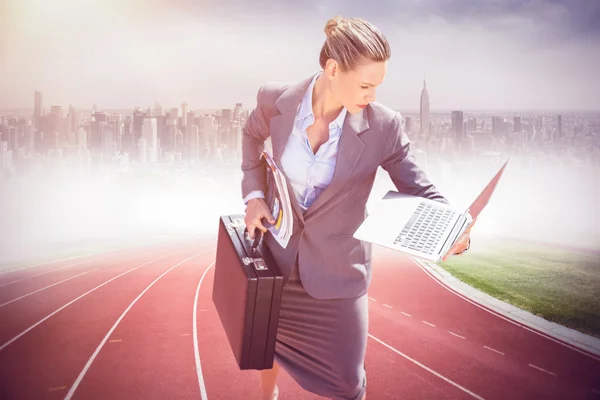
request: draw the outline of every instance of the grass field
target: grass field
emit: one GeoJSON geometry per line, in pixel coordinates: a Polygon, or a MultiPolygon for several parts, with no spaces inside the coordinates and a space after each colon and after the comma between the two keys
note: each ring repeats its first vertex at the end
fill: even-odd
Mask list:
{"type": "Polygon", "coordinates": [[[596,337],[600,338],[600,254],[559,248],[548,245],[527,243],[508,239],[493,242],[488,242],[474,247],[465,255],[450,258],[439,265],[460,280],[496,298],[530,312],[545,319],[596,337]]]}

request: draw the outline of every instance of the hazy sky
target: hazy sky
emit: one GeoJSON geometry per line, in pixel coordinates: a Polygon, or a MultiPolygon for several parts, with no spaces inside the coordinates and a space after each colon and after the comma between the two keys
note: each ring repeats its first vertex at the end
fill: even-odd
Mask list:
{"type": "Polygon", "coordinates": [[[253,107],[258,86],[269,80],[297,81],[319,70],[318,53],[325,38],[323,28],[328,18],[337,15],[364,17],[382,29],[391,43],[393,53],[386,80],[378,92],[378,100],[394,108],[417,109],[423,78],[427,79],[432,109],[600,109],[600,0],[395,0],[360,1],[340,0],[263,0],[259,1],[153,0],[0,0],[0,108],[32,107],[34,90],[42,90],[45,106],[58,105],[90,108],[96,102],[100,108],[152,107],[155,99],[166,107],[179,106],[184,100],[193,108],[232,108],[237,101],[253,107]]]}

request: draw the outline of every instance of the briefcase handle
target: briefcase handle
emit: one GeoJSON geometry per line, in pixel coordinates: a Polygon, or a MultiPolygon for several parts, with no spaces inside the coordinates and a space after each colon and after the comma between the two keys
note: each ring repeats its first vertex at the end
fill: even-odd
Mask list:
{"type": "MultiPolygon", "coordinates": [[[[262,238],[262,232],[257,228],[255,228],[254,234],[255,232],[255,237],[252,246],[251,245],[253,254],[256,250],[260,241],[262,238]]],[[[244,229],[244,237],[246,237],[246,235],[248,232],[248,230],[246,226],[244,229]]]]}

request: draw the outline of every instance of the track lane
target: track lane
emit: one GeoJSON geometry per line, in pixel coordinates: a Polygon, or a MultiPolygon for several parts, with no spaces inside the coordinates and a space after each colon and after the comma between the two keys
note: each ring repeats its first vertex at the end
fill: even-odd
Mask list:
{"type": "Polygon", "coordinates": [[[114,257],[107,256],[87,261],[77,265],[69,265],[58,267],[58,269],[52,271],[48,271],[44,274],[31,276],[28,278],[16,280],[12,283],[0,288],[0,307],[7,302],[15,301],[15,299],[30,295],[35,292],[39,292],[47,288],[55,286],[81,275],[98,269],[107,267],[130,260],[142,254],[140,251],[130,254],[125,254],[114,257]]]}
{"type": "MultiPolygon", "coordinates": [[[[152,261],[156,256],[156,254],[144,254],[113,263],[105,264],[99,262],[93,270],[86,274],[53,287],[47,289],[0,307],[0,320],[8,322],[0,325],[0,352],[5,344],[21,332],[57,310],[64,305],[78,298],[99,285],[132,268],[132,264],[152,261]]],[[[158,252],[164,255],[178,251],[176,247],[162,247],[158,252]]]]}
{"type": "MultiPolygon", "coordinates": [[[[257,399],[259,391],[258,371],[239,371],[218,316],[212,302],[212,284],[214,277],[214,267],[207,272],[204,283],[199,292],[198,309],[198,321],[205,321],[199,325],[199,350],[208,399],[257,399]],[[234,386],[233,381],[237,382],[234,386]]],[[[463,399],[472,399],[472,397],[405,359],[373,340],[368,340],[366,360],[368,385],[368,398],[376,399],[409,398],[463,399]]],[[[311,394],[302,389],[283,369],[278,379],[278,385],[280,389],[280,399],[322,399],[322,397],[311,394]]]]}
{"type": "MultiPolygon", "coordinates": [[[[36,277],[82,265],[89,262],[106,260],[108,258],[118,260],[130,253],[138,251],[142,252],[147,249],[151,251],[158,246],[162,246],[170,243],[161,243],[157,241],[156,243],[149,243],[110,249],[94,252],[86,252],[85,254],[59,258],[51,260],[0,271],[0,292],[7,286],[19,282],[36,277]]],[[[175,241],[170,242],[173,244],[190,242],[191,243],[197,241],[201,237],[175,241]]]]}
{"type": "MultiPolygon", "coordinates": [[[[520,390],[524,393],[547,393],[547,388],[552,388],[550,396],[556,396],[560,393],[585,398],[600,380],[600,364],[594,359],[505,320],[470,303],[448,291],[426,274],[411,259],[383,249],[374,255],[375,268],[370,295],[382,310],[392,308],[396,313],[389,323],[400,321],[402,317],[414,320],[414,334],[407,337],[408,341],[420,332],[427,333],[427,327],[448,334],[431,339],[430,345],[441,343],[453,346],[467,346],[462,350],[464,362],[477,364],[486,359],[487,366],[478,372],[485,374],[486,369],[490,371],[485,380],[499,380],[495,369],[507,362],[515,363],[513,367],[503,371],[515,386],[521,380],[524,386],[520,390]],[[498,357],[496,362],[488,356],[498,357]],[[517,375],[510,371],[521,371],[517,375]],[[455,344],[449,339],[457,339],[455,344]],[[427,323],[437,326],[432,328],[427,323]]],[[[493,387],[500,393],[506,386],[498,382],[481,386],[483,391],[494,393],[493,387]]]]}
{"type": "Polygon", "coordinates": [[[143,262],[130,262],[122,269],[131,271],[98,288],[54,315],[0,351],[0,394],[6,398],[27,398],[46,399],[63,398],[70,387],[108,330],[135,296],[159,275],[183,259],[198,252],[198,247],[186,245],[167,254],[146,254],[150,261],[143,262]]]}
{"type": "Polygon", "coordinates": [[[186,259],[169,271],[155,280],[153,285],[139,295],[113,327],[107,334],[96,356],[88,361],[89,368],[79,374],[77,386],[72,386],[65,399],[130,399],[134,398],[155,399],[196,399],[200,396],[194,362],[195,358],[193,344],[192,328],[194,294],[198,280],[214,259],[213,249],[201,253],[190,259],[186,259]]]}
{"type": "MultiPolygon", "coordinates": [[[[107,339],[73,394],[75,398],[152,398],[159,393],[170,398],[201,398],[200,374],[208,399],[251,399],[258,394],[258,373],[254,371],[239,371],[212,302],[212,283],[215,269],[182,264],[158,280],[131,308],[108,338],[106,334],[136,297],[163,273],[208,244],[214,248],[214,241],[196,241],[194,249],[181,245],[179,255],[165,263],[150,264],[115,280],[69,306],[0,351],[0,398],[25,398],[29,394],[39,399],[63,398],[103,339],[107,339]],[[183,332],[175,339],[175,331],[194,331],[191,318],[195,315],[197,337],[183,332]],[[192,311],[196,290],[198,295],[195,314],[192,311]],[[166,296],[177,289],[177,296],[166,296]],[[199,360],[201,375],[196,364],[199,360]]],[[[484,399],[554,398],[591,399],[600,397],[600,391],[589,382],[598,374],[598,367],[586,356],[491,314],[448,291],[426,274],[408,258],[386,257],[377,251],[374,255],[374,273],[370,293],[370,335],[366,357],[369,399],[399,398],[478,399],[456,385],[484,399]],[[531,366],[525,363],[527,357],[540,351],[558,352],[570,374],[558,368],[555,376],[543,371],[544,353],[531,366]],[[501,343],[511,344],[511,349],[502,348],[501,343]],[[494,342],[498,335],[505,336],[494,342]]],[[[320,399],[299,387],[283,370],[279,380],[281,399],[320,399]]],[[[13,305],[28,304],[31,309],[43,307],[44,301],[32,302],[38,296],[51,294],[54,288],[49,289],[1,308],[0,313],[13,305]]],[[[78,287],[91,273],[55,287],[57,292],[78,287]]],[[[144,254],[151,260],[157,249],[144,254]]]]}

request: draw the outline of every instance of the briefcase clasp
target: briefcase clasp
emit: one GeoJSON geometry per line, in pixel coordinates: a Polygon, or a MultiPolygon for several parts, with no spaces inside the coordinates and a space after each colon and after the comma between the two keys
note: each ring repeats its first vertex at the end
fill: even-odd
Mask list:
{"type": "Polygon", "coordinates": [[[238,219],[240,218],[233,220],[234,221],[226,225],[226,228],[229,230],[233,230],[241,227],[245,227],[245,223],[243,219],[238,219]]]}
{"type": "Polygon", "coordinates": [[[268,269],[265,264],[263,259],[261,258],[255,258],[246,257],[242,258],[242,260],[246,266],[247,265],[254,264],[255,269],[258,270],[266,270],[268,269]]]}

